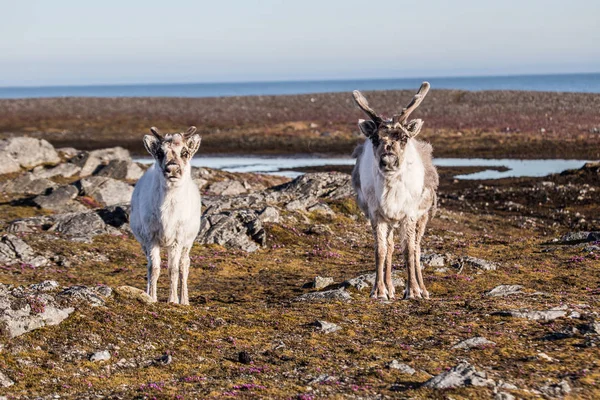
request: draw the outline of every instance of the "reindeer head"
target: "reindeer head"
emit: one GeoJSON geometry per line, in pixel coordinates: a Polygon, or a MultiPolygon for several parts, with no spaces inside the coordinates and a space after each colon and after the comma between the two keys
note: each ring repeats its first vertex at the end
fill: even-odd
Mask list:
{"type": "Polygon", "coordinates": [[[402,110],[400,114],[395,115],[390,119],[385,119],[371,109],[365,97],[358,91],[353,92],[354,99],[357,105],[370,117],[370,121],[359,120],[359,127],[363,134],[372,142],[375,158],[378,162],[379,168],[382,173],[389,173],[398,170],[403,161],[405,148],[408,141],[416,136],[420,133],[423,123],[422,119],[415,119],[407,122],[410,115],[420,104],[430,88],[429,82],[423,82],[419,90],[408,105],[402,110]]]}
{"type": "Polygon", "coordinates": [[[156,127],[150,128],[152,135],[145,135],[143,141],[146,148],[156,161],[157,166],[160,168],[165,179],[169,182],[173,183],[178,181],[183,177],[185,173],[191,169],[190,161],[200,146],[201,138],[196,132],[196,127],[192,126],[184,133],[177,133],[161,135],[156,127]]]}

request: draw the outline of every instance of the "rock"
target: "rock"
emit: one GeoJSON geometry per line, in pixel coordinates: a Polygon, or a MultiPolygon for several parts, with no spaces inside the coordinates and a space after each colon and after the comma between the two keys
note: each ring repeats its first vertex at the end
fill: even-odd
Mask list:
{"type": "Polygon", "coordinates": [[[524,287],[520,285],[500,285],[485,293],[486,296],[495,297],[503,297],[515,294],[519,294],[524,287]]]}
{"type": "Polygon", "coordinates": [[[276,207],[268,206],[261,211],[258,215],[259,220],[264,223],[278,223],[280,219],[280,214],[276,207]]]}
{"type": "Polygon", "coordinates": [[[315,327],[320,331],[324,333],[332,333],[342,329],[339,325],[322,320],[318,320],[311,324],[311,325],[315,327]]]}
{"type": "Polygon", "coordinates": [[[599,335],[600,333],[600,321],[598,321],[594,320],[587,324],[582,324],[584,325],[579,326],[579,330],[586,335],[599,335]]]}
{"type": "Polygon", "coordinates": [[[307,288],[312,288],[318,290],[322,289],[333,284],[334,284],[334,279],[330,277],[324,277],[316,276],[312,281],[305,285],[303,286],[307,288]]]}
{"type": "Polygon", "coordinates": [[[74,164],[70,163],[62,163],[52,168],[48,168],[38,167],[34,169],[33,174],[35,178],[47,178],[60,177],[69,178],[76,175],[81,171],[80,167],[74,164]]]}
{"type": "Polygon", "coordinates": [[[111,356],[110,352],[107,350],[103,350],[105,351],[100,351],[92,354],[90,357],[90,361],[95,362],[102,361],[106,361],[110,360],[111,356]]]}
{"type": "Polygon", "coordinates": [[[242,351],[238,353],[238,361],[243,364],[250,364],[252,361],[252,359],[248,352],[244,351],[242,351]]]}
{"type": "Polygon", "coordinates": [[[578,232],[570,232],[561,237],[561,238],[554,241],[555,243],[558,242],[558,244],[574,244],[584,242],[594,242],[600,240],[600,231],[580,231],[578,232]]]}
{"type": "Polygon", "coordinates": [[[77,156],[80,152],[80,151],[72,147],[63,147],[61,148],[56,149],[56,150],[63,159],[69,160],[77,156]]]}
{"type": "Polygon", "coordinates": [[[558,383],[546,385],[540,388],[540,391],[545,394],[552,397],[563,397],[571,392],[571,388],[567,381],[563,380],[558,383]]]}
{"type": "Polygon", "coordinates": [[[82,204],[73,200],[77,197],[79,191],[74,185],[65,185],[52,190],[49,194],[37,196],[33,200],[34,203],[41,208],[57,212],[76,212],[85,211],[88,209],[82,204]]]}
{"type": "Polygon", "coordinates": [[[487,347],[493,346],[497,343],[490,341],[483,337],[474,337],[462,341],[452,347],[454,349],[469,349],[487,347]]]}
{"type": "Polygon", "coordinates": [[[44,178],[36,178],[30,173],[26,173],[12,180],[8,181],[3,184],[1,189],[5,192],[32,195],[38,195],[47,193],[52,189],[58,186],[55,182],[44,178]]]}
{"type": "Polygon", "coordinates": [[[493,313],[493,315],[510,316],[512,317],[525,318],[532,320],[541,320],[548,321],[556,319],[562,317],[566,316],[567,312],[565,307],[558,307],[543,311],[530,311],[526,309],[513,310],[501,311],[493,313]]]}
{"type": "MultiPolygon", "coordinates": [[[[366,288],[371,289],[375,283],[376,273],[367,273],[348,280],[342,283],[343,288],[353,287],[359,291],[361,291],[366,288]]],[[[394,287],[399,288],[403,288],[405,285],[404,279],[400,277],[401,273],[394,270],[392,273],[392,280],[394,287]]]]}
{"type": "Polygon", "coordinates": [[[309,212],[313,212],[318,214],[330,216],[334,216],[335,212],[326,204],[322,203],[319,203],[307,208],[308,213],[309,212]]]}
{"type": "Polygon", "coordinates": [[[421,255],[421,262],[422,266],[435,267],[444,267],[445,263],[445,257],[439,254],[433,253],[428,253],[421,255]]]}
{"type": "Polygon", "coordinates": [[[132,161],[128,150],[119,147],[118,147],[104,149],[91,151],[92,152],[81,152],[76,156],[71,159],[71,162],[80,167],[81,167],[80,176],[85,177],[93,174],[102,165],[106,165],[112,160],[119,160],[132,161]]]}
{"type": "Polygon", "coordinates": [[[485,260],[473,257],[467,256],[465,257],[460,257],[457,262],[452,267],[462,270],[466,266],[482,271],[491,271],[495,270],[500,266],[496,263],[485,260]]]}
{"type": "Polygon", "coordinates": [[[236,210],[223,212],[218,214],[208,215],[208,211],[202,216],[199,234],[196,241],[203,244],[215,243],[224,246],[238,248],[248,252],[252,252],[257,250],[266,243],[266,234],[259,218],[256,212],[251,210],[236,210]]]}
{"type": "Polygon", "coordinates": [[[12,158],[9,152],[0,150],[0,160],[3,160],[0,164],[0,175],[18,172],[21,170],[19,163],[12,158]]]}
{"type": "Polygon", "coordinates": [[[13,385],[14,385],[14,381],[13,381],[7,376],[2,372],[0,372],[0,387],[9,387],[13,385]]]}
{"type": "Polygon", "coordinates": [[[38,139],[26,137],[15,137],[1,140],[0,141],[0,151],[6,153],[23,168],[30,169],[39,165],[56,165],[61,161],[55,149],[50,143],[43,139],[38,139]]]}
{"type": "Polygon", "coordinates": [[[102,205],[107,206],[123,203],[129,203],[134,190],[132,186],[124,182],[106,177],[95,176],[95,177],[84,178],[79,182],[82,194],[90,197],[102,205]]]}
{"type": "Polygon", "coordinates": [[[115,293],[120,296],[130,299],[137,300],[147,304],[153,303],[153,298],[144,291],[140,289],[134,287],[128,286],[120,286],[115,289],[115,293]]]}
{"type": "Polygon", "coordinates": [[[386,366],[390,369],[394,369],[404,374],[410,375],[414,375],[416,372],[413,368],[406,364],[398,362],[398,361],[394,359],[386,366]]]}
{"type": "Polygon", "coordinates": [[[558,361],[558,360],[551,357],[546,354],[546,353],[541,352],[537,354],[537,358],[546,361],[553,362],[558,361]]]}
{"type": "Polygon", "coordinates": [[[302,175],[292,181],[276,187],[272,189],[289,195],[291,198],[304,199],[328,198],[333,200],[346,198],[354,195],[350,180],[350,175],[337,172],[329,172],[325,173],[311,173],[302,175]]]}
{"type": "Polygon", "coordinates": [[[144,171],[138,164],[128,160],[110,160],[106,166],[100,166],[94,174],[94,175],[108,177],[115,179],[122,180],[137,181],[143,175],[144,171]]]}
{"type": "Polygon", "coordinates": [[[37,284],[33,284],[29,286],[30,289],[36,291],[40,292],[44,292],[51,291],[58,288],[58,282],[50,280],[48,280],[37,284]]]}
{"type": "Polygon", "coordinates": [[[329,226],[328,225],[320,224],[315,224],[310,226],[306,232],[308,234],[320,236],[328,236],[333,234],[333,232],[329,226]]]}
{"type": "Polygon", "coordinates": [[[61,305],[51,294],[28,287],[22,286],[15,288],[6,285],[0,284],[0,332],[5,336],[9,338],[14,338],[33,330],[49,325],[57,325],[69,316],[74,310],[74,308],[61,305]]]}
{"type": "Polygon", "coordinates": [[[246,188],[239,181],[231,180],[224,181],[216,182],[207,187],[209,191],[217,195],[235,196],[236,195],[242,194],[247,192],[246,188]]]}
{"type": "Polygon", "coordinates": [[[167,365],[171,364],[173,360],[171,355],[167,353],[154,360],[154,364],[157,365],[167,365]]]}
{"type": "Polygon", "coordinates": [[[47,230],[59,232],[67,236],[74,241],[87,242],[91,242],[92,238],[97,235],[110,233],[109,229],[104,221],[96,212],[91,211],[84,213],[73,213],[57,215],[54,219],[54,224],[47,230]]]}
{"type": "Polygon", "coordinates": [[[339,301],[337,300],[346,301],[351,300],[351,295],[343,289],[338,289],[334,290],[331,290],[319,292],[313,292],[304,294],[300,296],[295,299],[297,301],[339,301]]]}
{"type": "Polygon", "coordinates": [[[110,296],[112,294],[112,290],[109,286],[99,285],[94,287],[80,286],[72,286],[62,291],[58,296],[61,296],[69,298],[78,302],[82,301],[92,306],[101,306],[105,304],[105,298],[110,296]]]}
{"type": "Polygon", "coordinates": [[[35,267],[39,267],[47,264],[48,260],[41,256],[37,256],[31,247],[18,237],[12,234],[5,234],[0,239],[0,263],[8,265],[13,265],[19,263],[31,265],[35,267]]]}
{"type": "Polygon", "coordinates": [[[457,388],[467,386],[486,386],[491,387],[495,386],[495,382],[491,379],[488,379],[485,373],[478,371],[466,361],[461,361],[460,363],[448,371],[442,373],[428,380],[423,386],[428,388],[439,389],[457,388]]]}

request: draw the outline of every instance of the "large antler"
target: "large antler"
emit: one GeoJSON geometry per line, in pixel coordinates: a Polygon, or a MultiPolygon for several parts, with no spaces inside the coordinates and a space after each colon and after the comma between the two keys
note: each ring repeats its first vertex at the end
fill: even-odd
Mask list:
{"type": "Polygon", "coordinates": [[[150,130],[153,135],[160,141],[163,141],[164,138],[163,137],[159,132],[158,128],[154,127],[151,127],[150,130]]]}
{"type": "Polygon", "coordinates": [[[403,124],[405,124],[408,119],[410,115],[421,103],[428,92],[430,88],[430,84],[427,82],[423,82],[419,90],[408,105],[408,106],[403,109],[400,114],[393,116],[393,122],[403,124]]]}
{"type": "Polygon", "coordinates": [[[364,96],[358,90],[354,90],[353,95],[354,99],[359,108],[365,112],[371,119],[374,122],[379,126],[383,120],[374,110],[370,108],[368,102],[364,96]]]}
{"type": "Polygon", "coordinates": [[[196,131],[198,129],[194,126],[190,126],[184,135],[183,135],[185,139],[186,139],[190,138],[196,131]]]}

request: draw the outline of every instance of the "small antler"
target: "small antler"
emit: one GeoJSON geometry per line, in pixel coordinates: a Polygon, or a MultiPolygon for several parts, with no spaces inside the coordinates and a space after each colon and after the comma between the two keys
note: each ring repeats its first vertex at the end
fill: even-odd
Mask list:
{"type": "Polygon", "coordinates": [[[151,127],[150,130],[153,135],[160,141],[164,140],[163,139],[163,136],[159,133],[158,128],[154,127],[151,127]]]}
{"type": "Polygon", "coordinates": [[[415,95],[409,104],[402,110],[400,114],[393,116],[393,122],[403,124],[407,121],[410,115],[421,103],[428,92],[430,88],[430,84],[427,82],[423,82],[419,90],[415,95]]]}
{"type": "Polygon", "coordinates": [[[371,119],[374,122],[379,126],[383,120],[371,107],[370,109],[368,102],[359,90],[354,90],[353,95],[354,99],[359,108],[365,112],[371,119]]]}
{"type": "Polygon", "coordinates": [[[198,129],[194,126],[190,126],[187,130],[185,134],[183,135],[185,139],[187,139],[193,135],[196,131],[198,129]]]}

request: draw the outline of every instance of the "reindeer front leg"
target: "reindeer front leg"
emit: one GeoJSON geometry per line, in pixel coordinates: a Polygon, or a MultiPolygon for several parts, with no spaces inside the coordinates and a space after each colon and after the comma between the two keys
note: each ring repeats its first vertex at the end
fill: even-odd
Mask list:
{"type": "Polygon", "coordinates": [[[161,266],[160,251],[160,246],[156,243],[151,243],[146,250],[148,262],[147,269],[147,294],[151,297],[153,302],[157,302],[157,283],[160,273],[161,266]]]}
{"type": "Polygon", "coordinates": [[[189,255],[191,248],[188,247],[183,249],[181,258],[181,262],[179,274],[181,288],[180,293],[179,303],[183,305],[189,305],[188,287],[187,284],[188,277],[190,264],[190,259],[189,255]]]}
{"type": "Polygon", "coordinates": [[[385,286],[386,286],[389,299],[395,299],[395,288],[393,283],[392,274],[392,258],[394,250],[394,230],[392,226],[388,226],[388,234],[386,239],[387,243],[386,265],[385,274],[385,286]]]}
{"type": "Polygon", "coordinates": [[[168,248],[168,267],[170,279],[170,292],[168,302],[173,303],[179,303],[178,294],[178,285],[180,261],[181,257],[182,249],[179,244],[175,244],[168,248]]]}
{"type": "Polygon", "coordinates": [[[388,294],[384,282],[384,265],[387,254],[387,246],[388,224],[384,222],[379,221],[374,224],[375,248],[376,274],[374,286],[371,292],[371,298],[379,298],[388,299],[388,294]]]}
{"type": "Polygon", "coordinates": [[[421,290],[418,284],[416,270],[417,266],[419,268],[421,267],[415,263],[416,249],[416,221],[407,219],[406,224],[406,232],[405,230],[406,240],[405,259],[407,270],[407,281],[404,298],[406,299],[417,298],[421,298],[421,290]]]}

